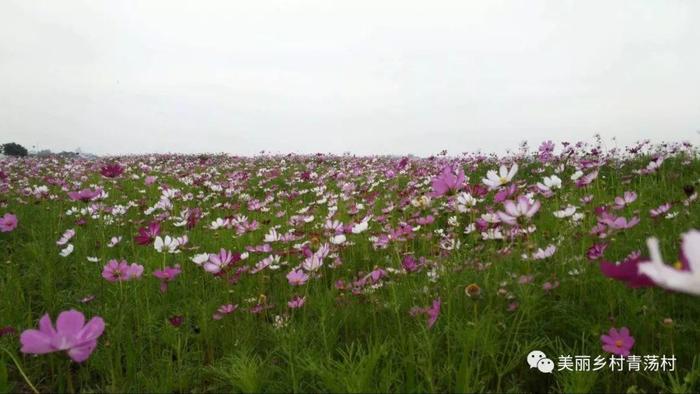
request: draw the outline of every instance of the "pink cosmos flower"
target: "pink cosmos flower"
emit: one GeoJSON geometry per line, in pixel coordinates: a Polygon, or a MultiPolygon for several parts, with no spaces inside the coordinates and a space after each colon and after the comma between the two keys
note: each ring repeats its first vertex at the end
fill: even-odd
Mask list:
{"type": "Polygon", "coordinates": [[[463,168],[460,166],[456,167],[445,166],[440,175],[432,179],[432,187],[433,191],[432,194],[435,198],[441,196],[451,191],[456,191],[462,188],[466,180],[463,168]]]}
{"type": "Polygon", "coordinates": [[[287,304],[289,308],[294,309],[300,308],[305,304],[306,298],[307,297],[304,297],[294,296],[287,304]]]}
{"type": "Polygon", "coordinates": [[[374,284],[378,282],[379,280],[383,278],[388,277],[388,275],[387,271],[381,268],[376,268],[368,274],[365,278],[365,280],[369,282],[370,284],[374,284]]]}
{"type": "Polygon", "coordinates": [[[161,230],[160,227],[160,223],[154,221],[149,224],[145,227],[139,228],[139,234],[134,237],[135,242],[140,245],[147,245],[153,243],[156,237],[160,235],[161,230]]]}
{"type": "Polygon", "coordinates": [[[576,180],[576,186],[580,188],[582,188],[592,183],[598,176],[599,172],[598,170],[597,170],[592,171],[592,172],[581,177],[576,180]]]}
{"type": "Polygon", "coordinates": [[[410,316],[415,316],[419,314],[426,314],[428,318],[427,323],[427,328],[432,328],[436,321],[439,316],[441,308],[441,299],[437,297],[433,302],[431,307],[423,307],[425,308],[417,307],[413,307],[410,311],[410,316]]]}
{"type": "Polygon", "coordinates": [[[144,266],[134,263],[128,265],[127,261],[119,261],[112,259],[103,268],[102,277],[110,282],[123,281],[127,281],[141,277],[144,270],[144,266]]]}
{"type": "Polygon", "coordinates": [[[304,271],[300,269],[297,269],[292,271],[287,274],[287,278],[290,285],[295,286],[299,286],[303,285],[308,281],[309,277],[304,271]]]}
{"type": "Polygon", "coordinates": [[[519,275],[518,282],[520,284],[528,284],[533,282],[534,278],[534,276],[532,275],[521,275],[520,277],[519,275]]]}
{"type": "Polygon", "coordinates": [[[77,201],[88,202],[93,200],[97,198],[101,194],[101,190],[94,190],[88,188],[78,191],[74,191],[68,192],[68,195],[72,200],[77,201]]]}
{"type": "Polygon", "coordinates": [[[13,214],[9,213],[5,213],[4,217],[0,217],[0,232],[8,232],[12,231],[17,227],[18,221],[17,217],[13,214]]]}
{"type": "Polygon", "coordinates": [[[538,211],[540,209],[541,203],[538,201],[531,202],[529,198],[525,196],[520,196],[517,201],[507,200],[503,203],[505,212],[502,211],[496,212],[500,220],[511,225],[516,225],[519,217],[532,218],[538,211]]]}
{"type": "Polygon", "coordinates": [[[619,196],[615,198],[615,208],[617,209],[621,209],[635,201],[637,199],[637,195],[635,192],[631,191],[626,191],[621,197],[619,196]]]}
{"type": "Polygon", "coordinates": [[[74,229],[70,229],[65,231],[61,237],[56,243],[58,246],[62,246],[68,243],[68,241],[74,237],[76,233],[74,229]]]}
{"type": "Polygon", "coordinates": [[[35,354],[44,354],[59,351],[66,351],[69,357],[76,362],[82,362],[87,360],[97,345],[97,340],[102,334],[104,330],[104,321],[100,316],[93,317],[86,325],[84,313],[74,310],[60,312],[56,322],[56,328],[54,328],[49,315],[45,314],[39,321],[39,330],[32,329],[26,330],[20,335],[20,341],[22,345],[21,352],[35,354]]]}
{"type": "Polygon", "coordinates": [[[554,280],[556,281],[548,282],[550,281],[543,283],[542,288],[545,292],[549,292],[559,287],[560,284],[559,281],[554,280]]]}
{"type": "Polygon", "coordinates": [[[615,328],[610,329],[607,335],[603,334],[601,337],[602,349],[607,352],[621,356],[628,356],[635,342],[634,338],[630,334],[628,327],[622,327],[619,331],[615,328]]]}
{"type": "Polygon", "coordinates": [[[498,191],[494,196],[494,202],[499,203],[501,203],[517,192],[517,185],[512,184],[510,185],[502,188],[498,190],[498,191]]]}
{"type": "Polygon", "coordinates": [[[161,292],[166,292],[168,287],[168,282],[174,280],[181,272],[180,266],[177,264],[173,267],[166,267],[162,270],[157,270],[153,272],[153,275],[161,280],[161,284],[160,289],[161,292]]]}
{"type": "Polygon", "coordinates": [[[236,310],[238,309],[238,304],[224,304],[226,305],[222,305],[218,308],[216,313],[214,313],[212,318],[215,320],[221,320],[224,316],[232,313],[236,310]]]}
{"type": "Polygon", "coordinates": [[[213,274],[217,274],[226,268],[230,264],[240,259],[239,255],[237,259],[235,254],[221,247],[219,254],[209,254],[209,260],[203,264],[204,270],[213,274]]]}
{"type": "Polygon", "coordinates": [[[580,199],[580,202],[585,205],[586,204],[590,203],[593,200],[594,196],[592,195],[586,195],[580,199]]]}
{"type": "Polygon", "coordinates": [[[552,256],[556,251],[556,246],[554,245],[550,245],[545,248],[546,249],[538,248],[536,252],[532,255],[533,259],[540,260],[545,259],[552,256]]]}
{"type": "Polygon", "coordinates": [[[420,225],[427,225],[431,224],[435,221],[435,217],[432,215],[428,215],[424,217],[420,217],[416,219],[416,223],[420,225]]]}
{"type": "Polygon", "coordinates": [[[650,210],[650,215],[652,218],[656,218],[664,214],[669,211],[671,207],[671,203],[665,203],[658,207],[650,210]]]}
{"type": "Polygon", "coordinates": [[[428,319],[427,324],[428,328],[431,328],[435,323],[440,313],[441,307],[441,301],[439,297],[438,299],[434,300],[432,305],[427,311],[428,319]]]}
{"type": "Polygon", "coordinates": [[[603,215],[599,220],[599,222],[606,225],[610,228],[617,230],[629,229],[637,225],[640,221],[639,217],[633,217],[628,220],[623,217],[615,217],[611,215],[603,215]]]}

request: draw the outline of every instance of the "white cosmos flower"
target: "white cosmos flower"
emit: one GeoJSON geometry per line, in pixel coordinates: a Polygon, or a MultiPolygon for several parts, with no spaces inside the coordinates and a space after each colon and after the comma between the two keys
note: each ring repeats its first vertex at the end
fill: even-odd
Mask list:
{"type": "Polygon", "coordinates": [[[664,263],[661,256],[658,239],[654,238],[648,238],[647,243],[652,261],[639,264],[638,269],[640,273],[645,275],[652,279],[656,285],[671,290],[700,296],[700,231],[696,230],[692,230],[682,235],[682,240],[681,249],[687,260],[690,271],[682,271],[664,263]]]}
{"type": "Polygon", "coordinates": [[[98,257],[94,256],[88,256],[86,257],[89,262],[91,262],[95,263],[101,260],[98,257]]]}
{"type": "Polygon", "coordinates": [[[561,188],[562,184],[562,183],[561,179],[557,176],[555,175],[551,175],[553,176],[543,178],[543,182],[537,184],[538,188],[541,190],[546,191],[550,191],[552,190],[561,188]]]}
{"type": "Polygon", "coordinates": [[[73,252],[74,248],[73,244],[71,244],[69,243],[66,247],[61,250],[59,254],[63,257],[67,257],[69,255],[73,252]]]}
{"type": "Polygon", "coordinates": [[[582,213],[576,213],[570,217],[573,222],[577,222],[584,218],[584,214],[582,213]]]}
{"type": "Polygon", "coordinates": [[[414,207],[421,208],[421,209],[429,207],[431,203],[431,199],[429,196],[423,195],[412,200],[411,203],[414,207]]]}
{"type": "Polygon", "coordinates": [[[346,236],[343,234],[339,234],[332,237],[331,236],[330,242],[333,244],[338,245],[342,244],[346,242],[346,236]]]}
{"type": "Polygon", "coordinates": [[[214,221],[212,221],[209,228],[213,230],[216,230],[220,228],[226,227],[229,223],[229,221],[221,218],[218,218],[214,221]]]}
{"type": "Polygon", "coordinates": [[[500,223],[500,221],[501,221],[498,215],[494,213],[485,213],[481,215],[481,218],[488,223],[493,223],[491,224],[500,223]]]}
{"type": "Polygon", "coordinates": [[[484,240],[504,239],[504,237],[500,229],[489,229],[485,232],[481,233],[483,241],[484,240]]]}
{"type": "Polygon", "coordinates": [[[202,254],[197,254],[191,258],[191,261],[197,265],[200,266],[204,263],[209,260],[209,254],[207,253],[200,253],[202,254]]]}
{"type": "Polygon", "coordinates": [[[573,216],[576,212],[577,208],[576,207],[572,205],[568,205],[565,209],[553,212],[553,215],[558,218],[564,218],[573,216]]]}
{"type": "Polygon", "coordinates": [[[270,228],[269,232],[266,234],[264,238],[264,242],[270,243],[275,242],[280,240],[280,237],[275,228],[273,227],[274,228],[270,228]]]}
{"type": "Polygon", "coordinates": [[[179,243],[177,239],[169,236],[166,236],[164,239],[159,236],[157,236],[154,242],[154,248],[159,252],[175,253],[179,253],[179,250],[177,250],[179,243]]]}
{"type": "Polygon", "coordinates": [[[122,240],[122,236],[114,236],[116,237],[112,237],[107,245],[107,246],[111,248],[115,246],[122,240]]]}
{"type": "Polygon", "coordinates": [[[367,230],[368,228],[368,223],[367,221],[363,221],[359,223],[352,226],[352,233],[354,234],[358,234],[363,232],[367,230]]]}
{"type": "Polygon", "coordinates": [[[448,225],[452,226],[453,227],[457,226],[459,223],[458,218],[455,216],[450,216],[448,219],[448,225]]]}
{"type": "Polygon", "coordinates": [[[500,187],[507,184],[511,181],[518,171],[518,166],[516,162],[509,170],[505,165],[501,165],[498,173],[494,170],[488,170],[486,178],[482,178],[482,182],[492,190],[500,187]]]}
{"type": "Polygon", "coordinates": [[[581,171],[579,170],[577,171],[571,175],[570,179],[573,181],[575,181],[579,179],[584,173],[581,171]]]}
{"type": "Polygon", "coordinates": [[[477,204],[478,200],[469,193],[463,192],[457,196],[457,207],[458,211],[462,213],[467,212],[468,208],[473,207],[477,204]]]}
{"type": "Polygon", "coordinates": [[[540,248],[532,255],[533,259],[540,260],[545,259],[552,256],[555,252],[556,250],[556,246],[554,245],[550,245],[544,249],[540,248]]]}

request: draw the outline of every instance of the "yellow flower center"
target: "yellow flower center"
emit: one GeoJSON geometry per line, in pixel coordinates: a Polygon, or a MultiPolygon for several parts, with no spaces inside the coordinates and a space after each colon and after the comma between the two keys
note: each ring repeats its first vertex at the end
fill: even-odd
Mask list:
{"type": "Polygon", "coordinates": [[[683,265],[681,261],[680,260],[673,263],[674,268],[678,269],[676,270],[681,270],[683,269],[683,265]]]}
{"type": "Polygon", "coordinates": [[[619,348],[622,347],[622,342],[623,344],[622,340],[616,340],[615,342],[615,346],[619,348]]]}

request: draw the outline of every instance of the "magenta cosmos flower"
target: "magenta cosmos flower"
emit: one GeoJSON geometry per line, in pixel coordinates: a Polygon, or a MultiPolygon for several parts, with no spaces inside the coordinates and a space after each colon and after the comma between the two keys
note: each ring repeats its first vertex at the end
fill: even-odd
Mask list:
{"type": "Polygon", "coordinates": [[[0,232],[8,232],[12,231],[17,227],[18,221],[16,215],[8,213],[4,213],[6,214],[0,218],[0,232]]]}
{"type": "Polygon", "coordinates": [[[180,266],[177,264],[173,267],[166,267],[162,270],[157,270],[153,272],[154,276],[161,280],[160,291],[164,293],[167,291],[168,286],[168,282],[174,280],[181,272],[180,266]]]}
{"type": "Polygon", "coordinates": [[[597,243],[593,245],[587,250],[586,255],[588,259],[593,261],[594,260],[600,259],[604,254],[605,250],[606,250],[608,245],[604,243],[597,243]]]}
{"type": "Polygon", "coordinates": [[[76,362],[83,362],[90,356],[97,344],[97,340],[102,334],[104,330],[104,321],[100,316],[93,317],[86,325],[84,313],[74,310],[68,310],[60,313],[57,319],[55,330],[48,314],[44,315],[39,322],[39,330],[32,329],[26,330],[20,335],[20,341],[22,345],[21,353],[42,354],[60,351],[66,351],[69,357],[76,362]]]}
{"type": "Polygon", "coordinates": [[[460,189],[464,186],[466,179],[463,169],[459,166],[456,168],[445,166],[440,174],[432,180],[433,197],[439,197],[451,191],[456,191],[460,189]]]}
{"type": "Polygon", "coordinates": [[[604,260],[600,262],[600,271],[606,276],[613,279],[624,282],[631,288],[650,287],[654,286],[654,282],[647,276],[638,272],[638,267],[640,264],[648,261],[642,259],[639,253],[633,253],[622,261],[618,263],[606,261],[604,260]]]}
{"type": "Polygon", "coordinates": [[[141,265],[134,263],[130,265],[125,261],[119,261],[112,259],[103,268],[102,277],[111,282],[122,281],[127,281],[141,277],[145,268],[141,265]]]}
{"type": "Polygon", "coordinates": [[[161,232],[160,223],[156,222],[152,222],[147,226],[139,229],[139,234],[134,237],[135,242],[140,245],[148,245],[154,242],[155,238],[160,235],[161,232]]]}
{"type": "Polygon", "coordinates": [[[103,176],[109,178],[114,178],[118,177],[123,174],[123,173],[125,169],[120,164],[116,163],[111,163],[113,164],[109,164],[102,166],[100,171],[103,176]]]}
{"type": "Polygon", "coordinates": [[[601,335],[602,350],[617,355],[624,356],[628,356],[635,342],[634,338],[631,336],[627,327],[622,327],[619,331],[615,328],[610,329],[607,335],[605,334],[601,335]]]}

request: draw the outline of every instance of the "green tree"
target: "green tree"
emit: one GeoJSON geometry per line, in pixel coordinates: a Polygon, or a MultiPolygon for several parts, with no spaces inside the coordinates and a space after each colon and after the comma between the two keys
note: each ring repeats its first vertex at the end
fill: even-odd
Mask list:
{"type": "Polygon", "coordinates": [[[22,157],[27,156],[28,152],[26,148],[19,144],[13,142],[11,143],[7,143],[3,145],[2,146],[4,154],[11,156],[22,157]]]}

